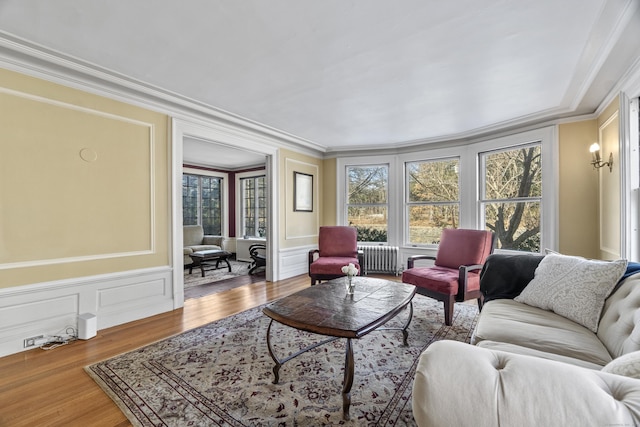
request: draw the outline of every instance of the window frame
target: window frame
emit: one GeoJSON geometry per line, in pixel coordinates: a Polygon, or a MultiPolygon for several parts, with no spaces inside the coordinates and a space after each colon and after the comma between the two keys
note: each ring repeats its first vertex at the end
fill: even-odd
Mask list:
{"type": "Polygon", "coordinates": [[[259,202],[259,195],[257,190],[258,188],[257,182],[259,178],[264,178],[265,182],[265,192],[267,191],[267,182],[266,171],[262,171],[259,174],[251,173],[246,176],[238,176],[239,214],[239,236],[246,238],[266,238],[268,231],[268,195],[265,193],[265,204],[264,208],[266,213],[265,220],[266,227],[264,235],[260,236],[258,232],[259,228],[258,226],[260,222],[259,209],[260,209],[259,202]],[[256,224],[256,229],[255,234],[252,235],[246,234],[245,221],[245,202],[243,182],[247,180],[253,180],[255,184],[254,198],[255,204],[254,220],[256,224]]]}
{"type": "MultiPolygon", "coordinates": [[[[484,227],[481,229],[487,229],[486,224],[486,214],[485,205],[492,203],[520,203],[537,202],[540,206],[540,229],[541,245],[538,252],[543,251],[542,240],[542,231],[543,227],[542,218],[542,213],[544,209],[544,194],[541,190],[541,196],[518,197],[495,199],[488,199],[486,196],[486,175],[485,171],[486,165],[486,156],[499,153],[529,148],[537,146],[540,146],[541,180],[543,175],[542,143],[541,141],[530,141],[532,142],[517,145],[513,145],[481,152],[477,153],[479,167],[478,188],[478,201],[479,207],[478,211],[479,221],[479,226],[484,227]]],[[[519,252],[526,252],[524,251],[501,249],[502,251],[519,252]]],[[[496,236],[496,246],[498,243],[496,236]]]]}
{"type": "Polygon", "coordinates": [[[384,206],[387,210],[387,240],[383,242],[378,241],[374,242],[370,241],[358,240],[358,243],[367,244],[378,244],[376,245],[388,244],[389,238],[389,234],[388,230],[389,226],[390,200],[391,196],[389,192],[390,170],[390,166],[388,162],[383,163],[375,163],[354,165],[352,164],[345,165],[345,202],[344,204],[345,210],[344,214],[348,225],[349,211],[349,207],[353,206],[370,207],[380,207],[384,206]],[[349,177],[348,168],[366,168],[368,167],[386,167],[387,169],[386,193],[387,197],[385,203],[364,204],[349,204],[348,196],[349,192],[349,177]]]}
{"type": "Polygon", "coordinates": [[[244,237],[244,197],[242,189],[242,180],[246,178],[257,178],[263,176],[265,177],[265,188],[267,192],[266,220],[267,228],[263,237],[257,236],[259,235],[249,237],[258,239],[262,238],[266,239],[269,233],[269,225],[270,227],[269,218],[270,210],[269,203],[269,180],[266,168],[264,169],[260,169],[244,172],[239,172],[235,174],[235,189],[236,199],[235,203],[236,207],[236,238],[240,238],[244,237]]]}
{"type": "MultiPolygon", "coordinates": [[[[388,245],[399,246],[403,251],[403,257],[412,252],[419,253],[425,250],[429,252],[436,249],[436,245],[417,246],[408,242],[408,225],[405,220],[405,173],[404,164],[419,159],[425,160],[452,157],[460,157],[459,169],[460,228],[483,229],[485,224],[481,224],[478,180],[480,175],[479,153],[519,146],[538,141],[541,143],[542,169],[542,191],[543,203],[541,215],[541,252],[546,248],[558,251],[558,155],[557,126],[555,125],[503,136],[481,140],[463,145],[448,146],[440,144],[432,148],[409,152],[393,153],[383,156],[338,157],[336,165],[336,224],[347,225],[346,206],[346,165],[352,166],[389,163],[389,196],[388,245]]],[[[500,250],[500,252],[523,253],[509,250],[500,250]]]]}
{"type": "MultiPolygon", "coordinates": [[[[220,187],[221,201],[221,236],[228,236],[228,182],[228,174],[220,172],[197,168],[189,167],[184,166],[182,170],[182,176],[187,175],[194,175],[218,178],[222,179],[220,187]]],[[[198,220],[199,225],[201,225],[201,215],[198,220]]],[[[184,206],[182,206],[181,215],[184,210],[184,206]]]]}
{"type": "Polygon", "coordinates": [[[413,206],[440,206],[457,204],[459,213],[458,224],[461,224],[462,209],[461,194],[461,168],[460,170],[461,159],[460,155],[422,159],[414,159],[403,162],[404,199],[403,200],[404,213],[403,217],[404,239],[406,245],[413,247],[436,247],[436,244],[426,243],[411,242],[410,237],[410,208],[413,206]],[[458,198],[457,202],[445,201],[416,202],[409,200],[409,180],[408,165],[412,163],[432,163],[442,161],[448,161],[451,160],[458,160],[458,198]]]}
{"type": "MultiPolygon", "coordinates": [[[[395,195],[402,192],[402,183],[397,179],[398,170],[398,166],[397,156],[362,156],[358,157],[342,157],[337,159],[336,166],[336,185],[335,189],[336,197],[336,223],[342,225],[348,225],[348,220],[347,199],[348,189],[347,166],[358,166],[362,167],[376,165],[388,165],[388,171],[387,193],[388,197],[387,203],[388,207],[387,226],[387,240],[386,244],[392,246],[399,246],[400,242],[397,236],[402,215],[399,214],[400,205],[395,195]]],[[[371,242],[371,244],[381,244],[384,242],[371,242]]]]}

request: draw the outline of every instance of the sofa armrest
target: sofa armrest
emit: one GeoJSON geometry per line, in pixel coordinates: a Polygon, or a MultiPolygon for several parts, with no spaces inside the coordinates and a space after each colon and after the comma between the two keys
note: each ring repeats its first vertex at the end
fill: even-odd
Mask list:
{"type": "Polygon", "coordinates": [[[512,299],[519,295],[529,282],[533,279],[537,266],[544,257],[544,255],[536,254],[517,254],[513,255],[505,254],[492,254],[485,261],[484,266],[480,274],[480,288],[485,303],[494,299],[512,299]]]}
{"type": "Polygon", "coordinates": [[[420,357],[414,380],[412,401],[414,418],[419,426],[459,425],[490,426],[531,426],[640,425],[640,380],[602,372],[554,361],[528,356],[489,350],[454,341],[439,341],[432,344],[420,357]]]}

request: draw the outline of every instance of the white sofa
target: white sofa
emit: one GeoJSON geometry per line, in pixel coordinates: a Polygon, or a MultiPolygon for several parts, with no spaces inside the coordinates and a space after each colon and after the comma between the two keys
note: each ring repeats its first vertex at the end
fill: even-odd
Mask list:
{"type": "Polygon", "coordinates": [[[470,344],[443,340],[433,344],[421,355],[415,377],[412,401],[414,417],[419,426],[633,426],[640,425],[640,307],[640,274],[634,274],[621,280],[604,303],[596,332],[554,312],[513,300],[532,278],[542,257],[518,258],[494,255],[486,263],[480,285],[487,300],[480,315],[470,344]]]}
{"type": "Polygon", "coordinates": [[[189,225],[187,226],[183,226],[183,262],[185,267],[193,263],[189,255],[196,251],[213,250],[219,250],[224,248],[224,238],[220,236],[205,235],[202,226],[198,225],[189,225]]]}

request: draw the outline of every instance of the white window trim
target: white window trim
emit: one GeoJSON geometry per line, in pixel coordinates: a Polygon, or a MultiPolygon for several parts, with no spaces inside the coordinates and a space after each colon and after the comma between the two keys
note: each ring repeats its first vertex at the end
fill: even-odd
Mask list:
{"type": "Polygon", "coordinates": [[[484,229],[484,225],[480,223],[479,182],[480,177],[479,162],[479,154],[483,152],[497,150],[539,141],[541,143],[542,169],[541,252],[545,249],[558,250],[558,201],[559,187],[557,126],[550,126],[524,132],[477,142],[462,146],[450,147],[386,156],[374,156],[346,157],[337,159],[336,184],[337,206],[336,218],[338,224],[346,224],[346,167],[379,164],[389,164],[389,209],[388,244],[409,249],[419,249],[430,245],[419,246],[408,244],[408,228],[404,222],[406,207],[404,200],[406,188],[404,166],[406,162],[424,161],[455,157],[460,158],[460,228],[484,229]]]}
{"type": "Polygon", "coordinates": [[[262,170],[257,170],[245,172],[235,174],[236,212],[236,238],[240,238],[243,237],[242,206],[242,197],[243,197],[241,185],[241,179],[248,178],[253,178],[267,175],[266,168],[262,170]]]}
{"type": "Polygon", "coordinates": [[[221,219],[221,236],[229,236],[229,222],[227,218],[228,208],[225,208],[228,206],[228,186],[229,178],[227,173],[188,167],[183,167],[183,174],[218,177],[223,179],[221,187],[221,201],[222,205],[221,208],[222,212],[221,219]]]}
{"type": "Polygon", "coordinates": [[[460,227],[462,227],[462,204],[461,189],[462,185],[461,168],[462,159],[459,150],[457,155],[444,156],[433,157],[432,155],[427,158],[412,159],[406,160],[402,162],[403,195],[402,201],[403,235],[402,240],[405,246],[413,248],[434,248],[438,246],[436,244],[422,243],[414,243],[410,242],[409,209],[410,204],[408,203],[409,191],[407,187],[408,185],[408,176],[406,172],[406,165],[409,163],[432,162],[445,161],[454,159],[458,160],[458,183],[459,187],[458,200],[458,207],[460,216],[458,219],[460,227]]]}
{"type": "Polygon", "coordinates": [[[348,190],[348,184],[346,172],[347,167],[354,166],[388,165],[388,213],[387,236],[387,244],[391,246],[398,246],[399,242],[397,239],[399,229],[402,219],[398,212],[402,205],[398,205],[397,194],[402,191],[401,183],[398,183],[398,175],[397,160],[395,156],[372,156],[368,157],[346,157],[337,159],[337,168],[336,191],[337,201],[336,208],[337,210],[336,215],[337,223],[343,225],[348,224],[346,195],[348,190]]]}

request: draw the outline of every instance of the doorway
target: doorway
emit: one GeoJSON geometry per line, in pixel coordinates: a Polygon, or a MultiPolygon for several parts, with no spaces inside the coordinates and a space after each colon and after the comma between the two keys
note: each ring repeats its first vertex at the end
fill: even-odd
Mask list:
{"type": "MultiPolygon", "coordinates": [[[[172,166],[172,249],[174,304],[175,309],[184,305],[183,244],[182,180],[183,170],[183,163],[197,163],[210,169],[231,169],[232,162],[248,161],[253,163],[263,161],[267,185],[267,216],[266,247],[267,257],[265,276],[267,281],[277,280],[278,270],[273,254],[277,253],[277,230],[278,222],[276,216],[277,209],[272,201],[278,200],[277,147],[270,145],[258,140],[259,138],[248,132],[240,138],[237,133],[229,134],[227,130],[214,124],[203,125],[180,119],[173,119],[172,166]],[[222,165],[226,160],[227,166],[222,165]]],[[[235,239],[239,238],[237,224],[227,218],[222,229],[225,236],[233,235],[235,239]],[[230,232],[229,225],[235,229],[230,232]]],[[[235,203],[235,185],[229,185],[229,192],[234,191],[233,195],[227,194],[227,204],[235,203]]],[[[235,171],[231,170],[229,175],[235,175],[235,171]]]]}

